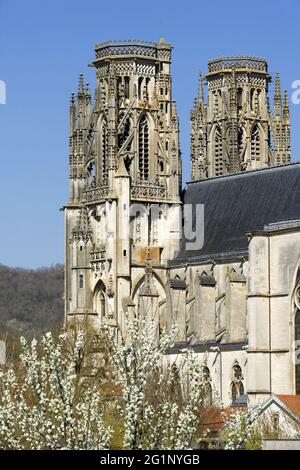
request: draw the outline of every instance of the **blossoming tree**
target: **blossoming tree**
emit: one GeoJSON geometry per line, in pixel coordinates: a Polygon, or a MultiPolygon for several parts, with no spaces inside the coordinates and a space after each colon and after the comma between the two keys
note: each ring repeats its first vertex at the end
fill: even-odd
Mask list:
{"type": "Polygon", "coordinates": [[[111,430],[104,425],[102,418],[102,406],[99,392],[96,387],[86,386],[80,381],[80,367],[82,360],[83,344],[84,336],[80,331],[76,336],[75,344],[67,357],[65,353],[66,349],[67,334],[61,335],[56,343],[49,332],[42,338],[39,351],[36,339],[29,346],[25,339],[21,338],[22,348],[20,368],[10,369],[3,373],[1,380],[0,411],[0,448],[7,449],[106,449],[110,447],[111,430]]]}

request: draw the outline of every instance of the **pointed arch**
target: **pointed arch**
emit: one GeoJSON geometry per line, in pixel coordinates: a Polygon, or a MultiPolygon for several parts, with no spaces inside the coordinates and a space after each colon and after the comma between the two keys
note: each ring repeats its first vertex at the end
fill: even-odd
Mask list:
{"type": "Polygon", "coordinates": [[[235,361],[232,368],[233,378],[233,380],[238,381],[242,380],[243,378],[242,370],[238,362],[236,361],[235,361]]]}
{"type": "Polygon", "coordinates": [[[107,304],[106,291],[106,287],[103,281],[99,280],[95,286],[93,294],[94,306],[94,310],[98,315],[100,319],[100,323],[101,322],[106,318],[107,318],[107,304]]]}
{"type": "MultiPolygon", "coordinates": [[[[129,136],[132,128],[132,120],[131,116],[126,116],[128,117],[124,120],[126,121],[122,123],[122,129],[120,133],[118,133],[118,148],[121,149],[124,143],[125,143],[129,136]]],[[[119,118],[119,122],[121,122],[122,121],[124,117],[124,113],[121,113],[119,118]]],[[[126,150],[130,150],[130,143],[126,149],[126,150]]]]}
{"type": "Polygon", "coordinates": [[[143,88],[142,84],[143,86],[144,77],[140,76],[138,79],[138,98],[141,100],[143,96],[141,95],[143,95],[142,91],[143,93],[143,88]]]}
{"type": "Polygon", "coordinates": [[[157,337],[158,339],[161,334],[161,332],[167,328],[166,305],[166,293],[164,285],[158,275],[152,270],[151,277],[151,291],[153,295],[149,297],[147,293],[145,295],[144,288],[148,291],[147,280],[145,273],[141,276],[132,291],[132,299],[135,305],[137,305],[137,317],[143,316],[150,319],[149,315],[151,315],[153,322],[154,320],[157,337]]]}
{"type": "Polygon", "coordinates": [[[130,99],[130,78],[129,76],[125,76],[124,79],[124,93],[125,99],[130,99]]]}
{"type": "Polygon", "coordinates": [[[243,90],[240,86],[237,90],[237,104],[238,110],[241,110],[243,107],[243,90]]]}
{"type": "MultiPolygon", "coordinates": [[[[161,298],[165,298],[166,296],[165,288],[164,284],[160,278],[156,273],[155,271],[152,271],[152,275],[155,282],[155,285],[158,290],[158,293],[161,298]]],[[[143,275],[140,275],[135,284],[132,290],[132,299],[133,299],[137,296],[139,291],[145,282],[145,274],[141,274],[143,275]]]]}
{"type": "Polygon", "coordinates": [[[240,396],[244,395],[244,386],[243,382],[244,378],[243,376],[242,369],[239,364],[237,360],[235,360],[232,367],[231,386],[230,384],[231,394],[231,399],[233,404],[240,396]]]}
{"type": "Polygon", "coordinates": [[[211,406],[213,403],[213,391],[211,383],[211,375],[210,370],[207,365],[203,365],[205,366],[202,366],[202,378],[204,385],[203,389],[204,393],[203,401],[204,401],[205,406],[211,406]]]}

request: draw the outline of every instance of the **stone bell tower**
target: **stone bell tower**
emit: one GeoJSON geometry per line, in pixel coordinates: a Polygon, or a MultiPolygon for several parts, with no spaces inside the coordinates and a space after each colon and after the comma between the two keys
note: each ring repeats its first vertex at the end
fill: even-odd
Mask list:
{"type": "Polygon", "coordinates": [[[162,37],[158,43],[139,41],[106,42],[97,45],[95,50],[96,56],[92,64],[96,72],[96,90],[93,104],[88,86],[80,75],[78,94],[72,94],[70,109],[70,199],[65,208],[66,320],[88,315],[99,325],[104,317],[115,324],[122,324],[122,313],[138,304],[132,299],[142,285],[146,269],[148,282],[150,272],[157,279],[159,275],[154,273],[155,267],[163,273],[167,262],[179,243],[171,238],[179,231],[180,214],[179,209],[180,200],[181,168],[178,119],[172,95],[172,85],[170,69],[172,47],[162,37]]]}
{"type": "Polygon", "coordinates": [[[200,74],[198,96],[195,101],[191,116],[191,157],[192,179],[197,180],[237,172],[257,169],[290,162],[290,126],[287,93],[285,92],[283,111],[279,80],[277,75],[274,102],[274,115],[270,113],[269,105],[268,88],[271,78],[268,72],[268,66],[265,59],[253,57],[222,57],[208,62],[208,72],[206,76],[208,88],[208,99],[206,104],[203,93],[203,79],[200,74]]]}

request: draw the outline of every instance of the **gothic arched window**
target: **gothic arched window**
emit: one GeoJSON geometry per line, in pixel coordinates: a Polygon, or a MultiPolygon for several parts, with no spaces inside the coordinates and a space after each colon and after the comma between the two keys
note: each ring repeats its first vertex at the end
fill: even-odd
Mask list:
{"type": "Polygon", "coordinates": [[[138,166],[139,178],[142,180],[149,180],[149,127],[148,122],[146,116],[143,116],[140,122],[139,127],[138,137],[139,141],[139,149],[138,166]]]}
{"type": "Polygon", "coordinates": [[[236,361],[232,369],[232,374],[231,391],[231,395],[232,403],[234,403],[240,396],[244,395],[244,391],[243,378],[242,370],[240,366],[236,361]]]}
{"type": "Polygon", "coordinates": [[[222,136],[221,131],[219,127],[217,127],[215,131],[214,138],[214,149],[215,169],[215,175],[220,177],[223,173],[223,162],[222,141],[222,136]]]}
{"type": "MultiPolygon", "coordinates": [[[[120,149],[129,136],[130,132],[130,120],[131,119],[127,118],[123,126],[122,132],[118,135],[118,143],[119,149],[120,149]]],[[[130,150],[130,144],[129,144],[126,150],[130,150]]]]}
{"type": "Polygon", "coordinates": [[[258,112],[260,108],[261,94],[261,90],[257,90],[255,104],[255,111],[258,112]]]}
{"type": "MultiPolygon", "coordinates": [[[[99,280],[95,288],[93,298],[93,307],[95,312],[98,316],[98,317],[101,323],[104,319],[108,317],[108,310],[106,294],[106,288],[104,284],[101,280],[99,280]]],[[[101,250],[105,247],[99,246],[98,250],[103,251],[101,250]]],[[[102,255],[98,255],[98,253],[97,252],[98,257],[102,257],[102,255]]]]}
{"type": "Polygon", "coordinates": [[[142,99],[142,86],[144,78],[143,77],[139,77],[138,82],[138,95],[139,99],[142,99]]]}
{"type": "Polygon", "coordinates": [[[236,363],[233,367],[233,377],[235,381],[241,381],[242,379],[242,371],[240,365],[236,363]]]}
{"type": "Polygon", "coordinates": [[[125,98],[128,99],[130,98],[130,78],[127,76],[125,76],[124,79],[124,90],[125,98]]]}
{"type": "Polygon", "coordinates": [[[106,311],[105,298],[104,293],[102,290],[99,296],[99,310],[100,318],[102,319],[106,317],[106,311]]]}
{"type": "Polygon", "coordinates": [[[254,160],[259,159],[261,152],[260,133],[259,129],[257,125],[256,124],[253,128],[251,135],[251,159],[254,160]]]}
{"type": "Polygon", "coordinates": [[[108,173],[108,133],[107,124],[105,120],[102,125],[101,140],[101,158],[102,176],[102,180],[104,183],[107,179],[108,173]]]}
{"type": "Polygon", "coordinates": [[[255,89],[252,88],[250,92],[250,104],[251,110],[254,110],[254,104],[255,106],[254,99],[255,93],[255,89]]]}
{"type": "Polygon", "coordinates": [[[213,402],[213,394],[211,382],[211,376],[209,368],[207,366],[203,366],[202,370],[202,374],[204,385],[203,390],[204,388],[204,394],[203,401],[206,406],[211,406],[213,402]]]}
{"type": "Polygon", "coordinates": [[[95,186],[96,182],[96,170],[95,163],[93,160],[89,165],[87,169],[88,182],[88,186],[91,187],[95,186]]]}
{"type": "Polygon", "coordinates": [[[235,383],[232,383],[231,386],[231,399],[233,404],[237,399],[238,397],[238,394],[237,387],[235,383]]]}
{"type": "Polygon", "coordinates": [[[208,367],[206,366],[205,365],[202,369],[203,380],[205,381],[209,381],[210,379],[210,372],[208,367]]]}
{"type": "Polygon", "coordinates": [[[243,92],[242,88],[238,88],[237,93],[237,105],[239,110],[242,109],[243,103],[243,92]]]}

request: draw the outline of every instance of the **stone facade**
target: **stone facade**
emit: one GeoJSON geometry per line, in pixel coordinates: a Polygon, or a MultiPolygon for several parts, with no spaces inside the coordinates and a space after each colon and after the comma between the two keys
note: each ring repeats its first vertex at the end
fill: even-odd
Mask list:
{"type": "Polygon", "coordinates": [[[294,193],[300,181],[300,165],[277,166],[275,171],[268,166],[289,163],[290,157],[288,106],[286,94],[282,111],[279,82],[276,78],[275,115],[269,113],[267,89],[270,78],[265,60],[253,58],[233,58],[211,61],[207,78],[209,91],[208,106],[204,102],[202,78],[192,114],[191,145],[192,178],[199,181],[188,184],[185,193],[181,194],[181,162],[178,119],[172,95],[171,58],[172,47],[162,38],[156,44],[139,41],[110,42],[97,45],[94,65],[97,80],[93,104],[88,86],[80,75],[78,94],[71,97],[70,112],[70,200],[65,206],[65,309],[67,325],[76,319],[90,318],[98,328],[104,320],[124,328],[124,312],[153,316],[157,324],[157,334],[176,323],[179,329],[174,348],[170,353],[175,361],[188,343],[205,363],[207,380],[226,406],[246,393],[253,404],[274,393],[300,393],[300,372],[293,363],[293,345],[300,328],[295,320],[300,296],[298,295],[300,244],[300,206],[294,193]],[[182,206],[204,204],[204,247],[188,252],[182,229],[182,206]],[[285,200],[278,189],[278,182],[287,179],[285,200]],[[292,194],[295,198],[292,212],[287,209],[292,194]],[[260,196],[265,206],[257,202],[260,196]]]}

